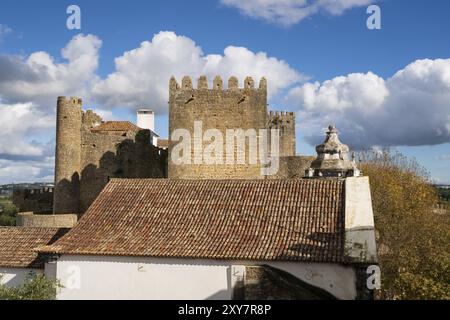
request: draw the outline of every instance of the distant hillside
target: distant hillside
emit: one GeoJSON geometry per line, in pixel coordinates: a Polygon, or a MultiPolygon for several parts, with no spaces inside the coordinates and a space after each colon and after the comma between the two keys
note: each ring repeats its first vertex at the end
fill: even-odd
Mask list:
{"type": "Polygon", "coordinates": [[[8,195],[6,196],[12,195],[13,190],[22,189],[39,189],[43,187],[52,187],[54,183],[44,182],[34,182],[32,183],[28,183],[8,184],[0,185],[0,195],[8,195]]]}
{"type": "Polygon", "coordinates": [[[438,192],[440,198],[442,202],[444,202],[448,204],[450,204],[450,186],[448,185],[437,185],[435,186],[438,192]]]}

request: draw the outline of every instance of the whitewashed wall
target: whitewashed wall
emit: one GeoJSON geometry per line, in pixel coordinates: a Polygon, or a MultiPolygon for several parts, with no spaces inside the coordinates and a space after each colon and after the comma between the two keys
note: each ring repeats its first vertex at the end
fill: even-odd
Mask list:
{"type": "MultiPolygon", "coordinates": [[[[168,259],[133,257],[83,256],[62,255],[56,263],[56,275],[64,287],[59,293],[57,298],[62,300],[69,299],[192,299],[231,299],[234,280],[231,270],[234,266],[255,265],[255,262],[243,261],[202,260],[186,259],[168,259]]],[[[326,290],[340,299],[354,299],[356,295],[355,282],[355,276],[352,268],[338,265],[305,263],[270,262],[265,264],[284,270],[296,276],[306,282],[326,290]]],[[[53,266],[47,265],[49,271],[53,266]]]]}
{"type": "Polygon", "coordinates": [[[17,286],[23,284],[24,281],[29,273],[32,272],[38,274],[43,272],[43,270],[38,269],[16,268],[1,268],[0,266],[0,276],[2,276],[0,280],[0,283],[5,286],[10,287],[17,286]]]}

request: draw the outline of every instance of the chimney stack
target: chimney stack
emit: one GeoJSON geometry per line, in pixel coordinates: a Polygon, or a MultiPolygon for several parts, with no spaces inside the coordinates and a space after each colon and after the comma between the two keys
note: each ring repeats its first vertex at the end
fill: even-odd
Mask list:
{"type": "Polygon", "coordinates": [[[137,112],[137,126],[143,129],[148,129],[152,131],[153,132],[155,132],[154,117],[154,112],[150,109],[139,109],[137,112]]]}
{"type": "Polygon", "coordinates": [[[353,157],[351,161],[348,156],[349,151],[349,147],[339,141],[338,132],[334,125],[329,125],[324,143],[316,147],[317,157],[311,164],[310,168],[305,171],[306,177],[312,178],[313,177],[323,178],[332,177],[338,177],[343,178],[353,176],[360,176],[361,174],[355,163],[353,157]]]}

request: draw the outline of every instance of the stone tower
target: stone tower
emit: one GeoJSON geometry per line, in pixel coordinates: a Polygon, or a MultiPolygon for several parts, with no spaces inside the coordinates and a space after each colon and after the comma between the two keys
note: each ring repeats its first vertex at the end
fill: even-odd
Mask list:
{"type": "MultiPolygon", "coordinates": [[[[169,87],[169,136],[177,129],[186,129],[194,136],[194,122],[201,123],[203,132],[209,129],[218,129],[225,138],[227,129],[240,129],[244,130],[253,129],[257,130],[266,128],[268,115],[267,110],[267,83],[264,77],[256,88],[254,81],[250,76],[245,79],[243,88],[239,86],[237,77],[229,77],[227,88],[224,88],[223,81],[219,75],[214,78],[212,88],[208,88],[208,83],[205,76],[201,76],[198,80],[196,88],[194,88],[190,77],[183,77],[181,87],[173,76],[170,80],[169,87]]],[[[198,163],[178,165],[173,163],[170,156],[175,142],[169,141],[169,164],[168,168],[169,178],[200,179],[229,178],[254,179],[261,178],[261,164],[249,164],[248,160],[245,164],[217,164],[209,165],[198,163]]],[[[192,158],[194,158],[195,145],[192,149],[192,158]]],[[[200,141],[200,147],[204,147],[206,143],[200,141]]],[[[248,139],[245,146],[248,151],[248,139]]]]}
{"type": "Polygon", "coordinates": [[[71,213],[79,213],[79,207],[80,181],[81,161],[81,135],[80,133],[82,125],[82,100],[75,97],[68,98],[64,97],[58,97],[57,104],[56,142],[55,163],[54,213],[58,214],[71,213]]]}
{"type": "Polygon", "coordinates": [[[286,112],[270,111],[268,119],[268,129],[279,129],[280,135],[280,157],[288,157],[295,156],[296,152],[295,122],[295,112],[286,112]]]}

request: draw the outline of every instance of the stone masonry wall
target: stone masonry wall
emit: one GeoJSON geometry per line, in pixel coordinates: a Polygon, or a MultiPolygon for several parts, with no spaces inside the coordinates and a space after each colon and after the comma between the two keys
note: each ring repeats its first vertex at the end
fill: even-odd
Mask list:
{"type": "Polygon", "coordinates": [[[81,107],[82,103],[81,99],[75,97],[69,98],[63,97],[59,97],[57,101],[56,147],[55,158],[55,184],[53,209],[55,213],[77,213],[79,210],[78,202],[80,191],[81,151],[81,135],[82,111],[81,107]]]}
{"type": "Polygon", "coordinates": [[[32,212],[21,212],[16,217],[16,226],[39,228],[71,228],[75,226],[77,222],[77,215],[73,214],[35,214],[32,212]]]}
{"type": "Polygon", "coordinates": [[[279,169],[277,175],[268,176],[268,179],[300,179],[305,176],[305,172],[310,166],[315,157],[311,156],[286,156],[280,158],[279,165],[279,169]]]}
{"type": "Polygon", "coordinates": [[[59,97],[57,107],[57,135],[55,173],[54,204],[54,213],[58,214],[69,213],[80,214],[84,213],[103,188],[111,177],[132,178],[163,178],[168,176],[166,167],[167,153],[163,150],[153,146],[150,142],[150,134],[148,130],[117,132],[92,132],[91,129],[102,122],[102,118],[90,110],[82,112],[82,99],[59,97]]]}
{"type": "Polygon", "coordinates": [[[296,152],[295,124],[295,116],[294,112],[286,112],[270,111],[268,118],[268,129],[278,129],[280,132],[280,142],[279,140],[280,148],[280,157],[295,156],[296,152]]]}
{"type": "Polygon", "coordinates": [[[84,130],[82,134],[82,165],[80,195],[80,212],[85,212],[111,178],[166,178],[164,165],[165,159],[163,160],[164,155],[160,154],[160,150],[149,143],[150,139],[150,132],[147,130],[142,130],[136,133],[129,132],[124,136],[97,133],[93,133],[88,130],[84,130]]]}
{"type": "Polygon", "coordinates": [[[286,272],[266,265],[260,266],[247,266],[245,271],[246,275],[244,280],[243,291],[240,298],[244,298],[246,300],[278,300],[333,300],[336,298],[324,290],[310,285],[294,276],[286,272]]]}
{"type": "MultiPolygon", "coordinates": [[[[172,151],[178,141],[169,141],[169,150],[168,173],[169,178],[196,179],[258,179],[265,178],[261,172],[261,163],[249,164],[249,141],[246,137],[245,150],[238,150],[235,138],[235,161],[239,154],[245,153],[245,164],[226,164],[226,139],[227,129],[240,129],[245,130],[254,129],[259,136],[259,129],[269,129],[269,117],[267,110],[267,82],[263,77],[256,89],[254,81],[250,76],[245,79],[243,88],[239,87],[237,78],[231,77],[228,81],[228,87],[224,89],[223,80],[218,76],[214,79],[212,88],[208,88],[207,78],[203,76],[198,79],[196,90],[193,86],[191,78],[183,77],[181,87],[173,77],[170,81],[169,98],[169,136],[177,129],[185,129],[189,131],[193,142],[194,138],[194,121],[201,121],[202,129],[202,134],[209,129],[218,129],[223,136],[223,164],[206,164],[202,161],[194,164],[195,152],[203,150],[211,141],[199,143],[199,150],[195,150],[195,144],[191,143],[191,164],[176,165],[171,159],[172,151]]],[[[276,114],[279,121],[275,121],[275,113],[270,118],[274,122],[271,126],[277,126],[283,134],[281,138],[280,145],[282,155],[295,155],[295,114],[276,114]]]]}
{"type": "Polygon", "coordinates": [[[15,206],[22,212],[27,211],[31,211],[41,213],[49,213],[53,211],[53,188],[49,187],[45,187],[38,189],[22,189],[14,190],[12,200],[15,206]]]}
{"type": "MultiPolygon", "coordinates": [[[[269,129],[276,128],[280,130],[280,169],[278,174],[267,178],[285,178],[298,177],[307,163],[302,159],[295,157],[295,113],[273,112],[267,113],[267,82],[263,77],[256,88],[252,77],[245,78],[243,87],[239,87],[237,78],[231,77],[228,81],[228,85],[225,89],[222,80],[218,75],[214,80],[212,88],[208,88],[207,78],[203,76],[199,79],[195,90],[189,77],[183,77],[181,87],[173,77],[169,84],[169,135],[176,129],[187,129],[191,136],[191,143],[194,136],[194,121],[201,121],[201,134],[210,129],[218,129],[223,138],[223,164],[214,164],[194,163],[196,150],[193,143],[191,150],[191,164],[175,165],[169,157],[176,142],[169,141],[169,148],[165,151],[151,145],[147,130],[123,132],[91,131],[92,128],[102,122],[102,118],[90,110],[82,112],[82,99],[59,97],[57,107],[57,138],[55,172],[54,213],[84,213],[111,177],[134,178],[164,178],[162,177],[189,179],[262,179],[261,163],[249,164],[249,139],[245,138],[245,150],[238,150],[237,145],[238,139],[235,139],[235,158],[232,164],[225,164],[227,129],[255,130],[259,136],[259,129],[269,129]],[[237,164],[236,161],[241,154],[245,154],[245,164],[237,164]]],[[[205,141],[197,145],[201,151],[212,142],[205,141]]]]}

